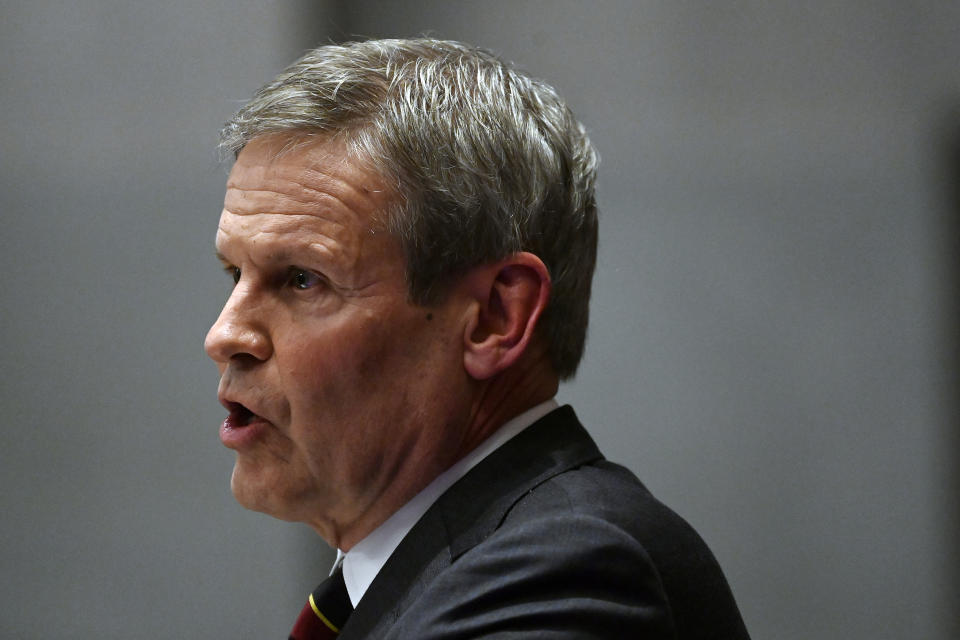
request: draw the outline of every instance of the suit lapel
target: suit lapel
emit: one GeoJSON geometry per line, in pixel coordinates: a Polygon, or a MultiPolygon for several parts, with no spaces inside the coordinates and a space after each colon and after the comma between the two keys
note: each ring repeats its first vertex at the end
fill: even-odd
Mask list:
{"type": "Polygon", "coordinates": [[[501,524],[508,511],[519,499],[533,488],[559,473],[602,457],[595,444],[580,424],[570,406],[563,406],[539,420],[482,461],[438,500],[437,507],[443,512],[443,519],[447,527],[451,556],[453,560],[485,539],[501,524]]]}
{"type": "Polygon", "coordinates": [[[602,458],[595,444],[580,424],[571,408],[564,406],[543,417],[485,458],[445,492],[417,523],[396,549],[364,595],[340,636],[341,640],[383,636],[398,618],[417,598],[431,581],[461,555],[487,538],[502,522],[511,507],[525,494],[544,481],[571,468],[602,458]]]}

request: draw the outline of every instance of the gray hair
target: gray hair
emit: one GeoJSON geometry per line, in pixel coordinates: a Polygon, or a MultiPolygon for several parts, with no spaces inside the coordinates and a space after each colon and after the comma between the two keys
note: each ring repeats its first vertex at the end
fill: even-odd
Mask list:
{"type": "Polygon", "coordinates": [[[378,40],[320,47],[306,54],[260,90],[221,130],[221,150],[236,154],[257,135],[289,133],[302,137],[335,136],[347,142],[353,154],[397,186],[397,207],[384,215],[387,228],[399,238],[405,252],[409,292],[413,303],[428,305],[441,300],[448,284],[471,267],[492,262],[524,250],[538,256],[548,268],[552,284],[551,297],[538,329],[546,340],[553,369],[563,379],[573,376],[584,351],[597,240],[597,216],[594,190],[598,158],[583,128],[552,87],[528,76],[488,52],[452,41],[420,40],[378,40]]]}

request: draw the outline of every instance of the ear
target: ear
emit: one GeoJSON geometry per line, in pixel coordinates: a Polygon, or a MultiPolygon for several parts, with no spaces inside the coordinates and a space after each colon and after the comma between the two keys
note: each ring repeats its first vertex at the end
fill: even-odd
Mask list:
{"type": "Polygon", "coordinates": [[[464,278],[470,296],[474,301],[464,334],[464,364],[469,376],[479,380],[487,379],[515,364],[531,345],[537,323],[548,304],[551,286],[549,273],[543,262],[534,254],[522,252],[510,256],[496,263],[474,267],[464,278]]]}

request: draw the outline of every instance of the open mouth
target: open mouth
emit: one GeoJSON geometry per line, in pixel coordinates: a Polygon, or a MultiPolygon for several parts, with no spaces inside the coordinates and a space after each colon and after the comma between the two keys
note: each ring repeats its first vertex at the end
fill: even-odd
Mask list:
{"type": "Polygon", "coordinates": [[[258,417],[258,416],[241,404],[237,403],[231,403],[230,408],[230,412],[228,420],[231,427],[243,427],[249,424],[258,417]]]}
{"type": "Polygon", "coordinates": [[[263,438],[269,431],[269,422],[240,403],[223,401],[223,405],[229,411],[228,415],[221,425],[219,432],[220,438],[226,447],[240,451],[252,446],[263,438]]]}

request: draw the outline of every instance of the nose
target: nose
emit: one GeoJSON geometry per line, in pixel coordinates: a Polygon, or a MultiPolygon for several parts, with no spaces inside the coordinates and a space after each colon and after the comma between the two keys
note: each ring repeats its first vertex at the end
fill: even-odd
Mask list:
{"type": "Polygon", "coordinates": [[[241,360],[266,361],[272,353],[272,347],[268,332],[263,320],[264,314],[239,284],[231,294],[219,316],[206,335],[204,346],[207,355],[222,366],[229,362],[241,360]]]}

